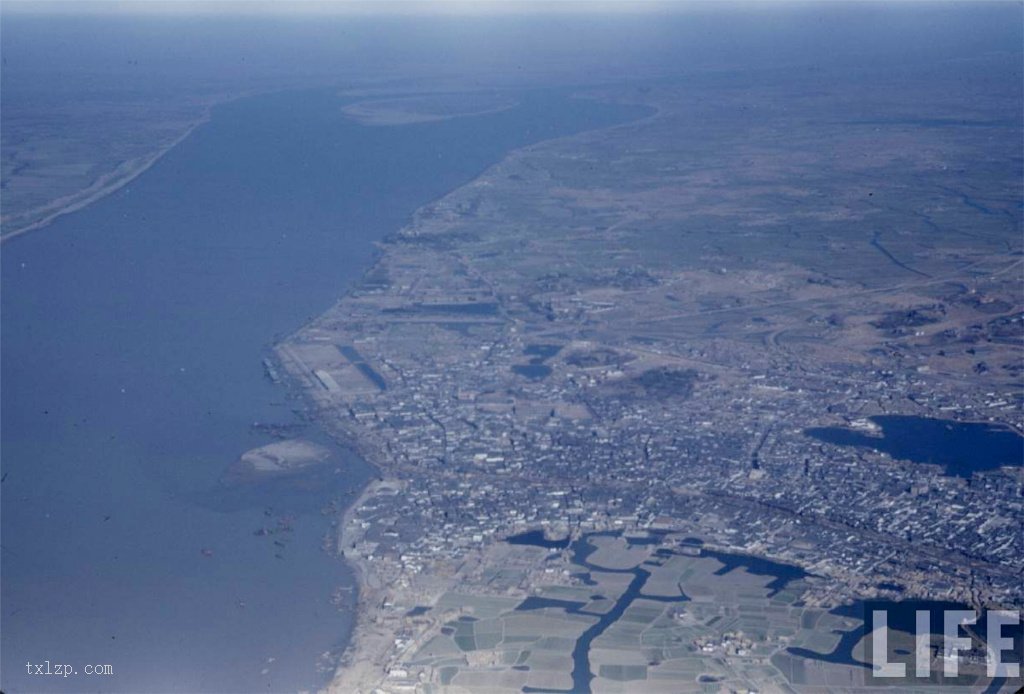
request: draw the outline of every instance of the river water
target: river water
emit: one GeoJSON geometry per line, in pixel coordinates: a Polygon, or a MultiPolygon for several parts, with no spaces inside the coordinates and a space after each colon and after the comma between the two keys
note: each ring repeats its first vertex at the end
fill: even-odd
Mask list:
{"type": "Polygon", "coordinates": [[[273,440],[257,423],[289,427],[307,437],[321,438],[292,411],[302,405],[264,377],[261,361],[271,344],[330,306],[372,261],[372,242],[401,227],[417,207],[470,180],[509,150],[536,141],[639,117],[640,109],[578,100],[556,91],[522,93],[519,106],[501,113],[398,127],[359,126],[340,115],[341,98],[331,89],[257,96],[220,106],[211,119],[129,186],[77,213],[4,244],[2,262],[3,493],[2,682],[5,691],[293,691],[323,684],[328,673],[317,671],[317,655],[345,646],[354,596],[343,590],[340,610],[330,603],[332,590],[353,584],[346,567],[319,548],[331,517],[320,512],[331,501],[343,506],[359,492],[372,470],[342,448],[317,476],[255,488],[225,488],[218,483],[225,470],[243,451],[273,440]],[[68,663],[80,673],[67,678],[27,673],[24,663],[68,663]],[[113,676],[85,676],[85,664],[111,664],[113,676]]]}

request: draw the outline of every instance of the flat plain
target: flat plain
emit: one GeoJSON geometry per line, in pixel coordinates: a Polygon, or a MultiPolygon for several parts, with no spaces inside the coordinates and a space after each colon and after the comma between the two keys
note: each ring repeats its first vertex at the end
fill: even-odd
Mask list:
{"type": "Polygon", "coordinates": [[[893,415],[943,426],[986,422],[983,431],[1020,434],[1021,258],[1020,157],[1008,156],[1020,134],[1019,94],[992,97],[985,76],[1008,66],[995,57],[993,65],[964,68],[973,78],[936,72],[833,84],[828,77],[767,75],[734,84],[697,79],[579,90],[578,97],[645,105],[651,114],[632,122],[517,150],[469,184],[420,210],[410,225],[382,244],[379,261],[343,300],[277,348],[283,365],[306,389],[321,422],[379,466],[391,492],[355,504],[338,545],[366,579],[355,644],[339,668],[336,691],[388,689],[579,691],[572,654],[600,611],[583,593],[621,594],[650,548],[600,548],[591,560],[621,572],[584,580],[560,553],[507,548],[501,539],[537,527],[571,539],[601,531],[674,533],[650,578],[663,592],[675,585],[693,600],[678,606],[641,598],[589,646],[593,691],[630,691],[639,680],[654,690],[857,688],[861,668],[792,655],[790,647],[826,653],[837,644],[835,609],[866,599],[943,599],[975,605],[1020,604],[1021,468],[1013,456],[956,476],[934,461],[888,455],[882,442],[893,415]],[[675,556],[684,532],[718,550],[784,561],[816,577],[779,593],[764,590],[768,580],[739,571],[710,579],[715,560],[675,556]],[[868,445],[829,445],[807,434],[819,426],[866,433],[868,445]],[[533,596],[570,602],[524,612],[518,607],[533,596]]]}

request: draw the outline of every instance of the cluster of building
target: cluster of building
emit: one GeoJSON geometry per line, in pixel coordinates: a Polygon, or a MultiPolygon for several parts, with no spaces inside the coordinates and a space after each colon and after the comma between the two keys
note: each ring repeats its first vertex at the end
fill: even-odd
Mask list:
{"type": "MultiPolygon", "coordinates": [[[[359,344],[360,357],[377,366],[388,388],[336,403],[337,425],[392,477],[402,479],[402,489],[385,508],[359,508],[360,543],[342,550],[372,562],[389,582],[459,561],[489,543],[527,529],[546,528],[559,535],[598,529],[690,528],[724,546],[789,561],[836,580],[818,583],[823,605],[866,594],[920,596],[1019,604],[1024,596],[1018,578],[1024,563],[1024,497],[1019,470],[997,469],[967,477],[947,475],[941,467],[896,460],[869,447],[844,447],[823,443],[806,435],[808,425],[839,422],[871,430],[864,413],[879,412],[879,403],[908,403],[916,382],[878,375],[876,381],[823,387],[821,378],[774,378],[750,372],[744,380],[662,365],[585,358],[599,349],[588,343],[547,344],[539,351],[520,336],[481,326],[485,349],[462,333],[448,345],[419,343],[402,354],[386,338],[359,344]],[[650,391],[650,372],[677,385],[680,393],[650,391]],[[526,376],[513,367],[531,364],[547,367],[540,375],[526,376]]],[[[991,412],[999,399],[986,394],[981,402],[960,402],[961,411],[991,412]]]]}

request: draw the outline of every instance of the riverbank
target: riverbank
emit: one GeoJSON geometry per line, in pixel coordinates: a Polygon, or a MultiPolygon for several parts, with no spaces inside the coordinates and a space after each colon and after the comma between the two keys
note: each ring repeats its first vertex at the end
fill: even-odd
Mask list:
{"type": "Polygon", "coordinates": [[[371,563],[350,550],[363,541],[364,534],[357,518],[358,510],[365,502],[375,496],[383,489],[396,484],[395,481],[378,480],[369,484],[344,515],[338,531],[339,554],[351,569],[356,579],[358,592],[355,619],[349,647],[343,655],[341,661],[327,690],[333,694],[345,694],[371,691],[380,681],[382,658],[393,641],[393,635],[385,630],[374,628],[374,606],[380,602],[381,592],[381,580],[374,572],[371,563]]]}
{"type": "MultiPolygon", "coordinates": [[[[359,330],[350,339],[339,343],[332,333],[340,323],[361,325],[363,320],[377,320],[368,316],[356,317],[346,311],[376,291],[377,278],[387,276],[392,258],[385,243],[374,263],[365,271],[362,282],[352,287],[335,306],[274,346],[283,373],[302,392],[319,425],[343,445],[350,447],[366,462],[381,471],[378,480],[370,483],[344,513],[337,531],[340,554],[357,580],[358,591],[352,636],[327,691],[334,693],[367,692],[402,679],[401,671],[393,667],[417,642],[406,643],[396,635],[408,620],[433,620],[416,616],[419,609],[436,604],[447,591],[455,591],[472,579],[479,567],[499,564],[506,549],[502,543],[490,543],[461,552],[455,561],[447,551],[422,556],[422,565],[407,571],[375,555],[379,537],[366,537],[368,530],[379,534],[379,508],[408,504],[417,490],[403,490],[403,481],[417,464],[413,459],[395,457],[390,440],[373,426],[365,426],[380,416],[369,408],[353,409],[344,405],[346,394],[360,393],[384,407],[397,384],[386,381],[404,376],[382,361],[379,353],[371,361],[387,378],[370,379],[358,366],[371,357],[360,344],[359,330]],[[394,498],[401,489],[403,498],[394,498]]],[[[601,128],[593,128],[508,149],[502,158],[473,178],[426,206],[417,209],[401,234],[437,233],[438,227],[455,222],[444,210],[464,191],[492,184],[524,150],[585,135],[601,128]]],[[[645,120],[656,116],[654,108],[634,113],[645,120]]],[[[513,521],[506,530],[525,530],[513,521]]],[[[619,127],[622,121],[611,121],[605,127],[619,127]]]]}
{"type": "MultiPolygon", "coordinates": [[[[227,691],[293,691],[323,687],[317,654],[342,652],[354,612],[332,606],[331,595],[344,597],[355,580],[337,558],[320,550],[326,522],[320,511],[337,501],[340,514],[373,474],[355,458],[296,477],[282,476],[243,486],[219,484],[225,470],[245,452],[272,442],[271,430],[300,431],[288,397],[259,368],[269,343],[325,309],[373,264],[373,243],[404,224],[413,211],[464,182],[520,141],[514,133],[484,149],[460,146],[459,129],[438,122],[396,132],[361,127],[337,115],[344,98],[331,89],[305,92],[267,94],[218,106],[207,124],[164,155],[124,191],[57,220],[41,234],[25,234],[4,249],[4,395],[5,549],[24,558],[3,574],[5,598],[22,607],[4,623],[3,658],[23,662],[37,652],[60,650],[71,660],[114,663],[118,676],[104,683],[106,691],[144,691],[158,680],[173,688],[227,691]],[[53,575],[66,576],[94,598],[86,604],[57,604],[47,598],[53,575]],[[373,186],[355,186],[348,173],[373,186]],[[153,611],[154,593],[166,609],[153,611]]],[[[39,688],[13,670],[4,674],[4,689],[39,688]]],[[[488,115],[474,122],[502,135],[508,124],[488,115]]]]}
{"type": "Polygon", "coordinates": [[[0,236],[0,243],[4,243],[21,235],[47,226],[62,216],[78,211],[107,196],[123,188],[147,171],[169,152],[187,139],[195,129],[210,121],[211,106],[207,107],[202,116],[189,124],[182,134],[147,157],[131,159],[121,162],[111,171],[101,176],[85,189],[60,197],[42,207],[23,213],[19,216],[42,217],[10,231],[4,231],[0,236]]]}
{"type": "Polygon", "coordinates": [[[0,221],[0,244],[27,233],[44,228],[69,214],[80,211],[126,187],[161,161],[164,157],[191,137],[197,129],[209,123],[216,108],[239,100],[280,91],[285,88],[280,86],[267,86],[222,93],[200,99],[194,104],[199,110],[198,115],[186,122],[179,134],[148,153],[122,160],[106,173],[102,174],[85,187],[23,212],[4,214],[0,221]],[[10,231],[6,227],[14,221],[15,225],[10,231]]]}
{"type": "MultiPolygon", "coordinates": [[[[378,476],[376,480],[369,482],[343,513],[336,532],[336,550],[338,559],[345,563],[354,578],[356,586],[355,612],[348,644],[342,653],[333,677],[326,690],[333,694],[347,694],[371,691],[381,680],[381,658],[392,643],[393,635],[386,631],[374,628],[374,608],[380,601],[381,580],[374,572],[371,562],[361,557],[354,549],[364,541],[365,535],[357,517],[359,509],[382,490],[400,485],[399,481],[378,476]]],[[[365,462],[377,469],[380,476],[383,460],[371,460],[371,451],[356,435],[325,416],[332,411],[328,394],[315,379],[313,368],[306,364],[286,340],[275,347],[275,354],[283,372],[296,390],[310,403],[320,427],[342,445],[348,447],[365,462]]]]}

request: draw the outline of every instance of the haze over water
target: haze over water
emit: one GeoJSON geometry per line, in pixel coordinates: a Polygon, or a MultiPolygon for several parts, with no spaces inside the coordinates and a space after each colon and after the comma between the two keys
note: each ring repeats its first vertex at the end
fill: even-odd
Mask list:
{"type": "MultiPolygon", "coordinates": [[[[2,261],[3,631],[3,688],[13,691],[291,691],[323,682],[315,667],[317,654],[345,644],[352,595],[341,613],[328,601],[333,588],[352,583],[342,563],[320,551],[321,536],[330,529],[319,511],[329,500],[350,501],[373,471],[356,458],[338,450],[336,480],[307,498],[279,488],[226,496],[216,490],[221,474],[243,451],[271,440],[251,430],[252,423],[296,424],[288,393],[264,379],[261,363],[269,345],[330,306],[371,263],[374,241],[400,228],[416,208],[470,180],[511,148],[640,116],[640,110],[568,99],[569,90],[525,93],[516,109],[484,116],[393,128],[363,127],[341,117],[341,98],[332,90],[280,92],[217,107],[213,119],[123,190],[53,224],[4,244],[2,261]],[[21,663],[48,660],[72,664],[111,663],[116,676],[102,680],[30,678],[21,663]],[[286,517],[295,528],[283,549],[252,533],[286,517]]],[[[481,18],[426,25],[362,19],[332,33],[319,24],[288,23],[276,28],[245,22],[137,19],[64,21],[4,20],[5,116],[39,100],[60,109],[86,91],[148,95],[187,85],[192,76],[211,72],[222,85],[237,80],[253,88],[280,78],[310,54],[318,81],[396,70],[404,88],[425,71],[463,70],[465,88],[487,79],[503,83],[601,80],[611,75],[670,73],[681,65],[784,66],[807,52],[846,61],[918,58],[929,49],[911,39],[898,45],[881,29],[878,50],[858,45],[845,9],[771,21],[778,33],[761,34],[756,19],[596,18],[575,27],[565,19],[509,20],[501,31],[481,18]],[[729,42],[705,38],[735,31],[729,42]],[[751,46],[736,53],[733,40],[751,46]]],[[[940,23],[954,37],[959,11],[917,18],[940,23]]],[[[896,13],[901,27],[913,26],[914,15],[896,13]]],[[[864,14],[852,17],[856,28],[872,21],[864,14]]]]}
{"type": "MultiPolygon", "coordinates": [[[[547,94],[525,95],[519,108],[493,115],[396,128],[366,127],[342,118],[339,97],[327,90],[261,96],[217,108],[214,119],[127,188],[77,214],[6,244],[3,253],[4,379],[4,605],[19,607],[4,614],[4,662],[113,663],[117,677],[95,684],[105,690],[281,691],[316,685],[315,656],[344,643],[350,611],[340,614],[327,602],[335,585],[352,583],[340,562],[319,551],[327,525],[318,512],[330,498],[351,499],[368,477],[367,465],[346,454],[337,481],[305,501],[294,493],[285,502],[272,489],[260,494],[219,496],[213,488],[226,467],[244,451],[271,439],[250,432],[250,423],[295,423],[285,391],[264,379],[260,360],[271,342],[326,308],[369,265],[372,241],[400,227],[417,207],[470,179],[509,149],[542,138],[614,122],[640,112],[547,94]],[[297,515],[283,550],[253,531],[297,515]]],[[[67,691],[64,681],[27,679],[23,668],[5,667],[5,686],[67,691]]]]}

